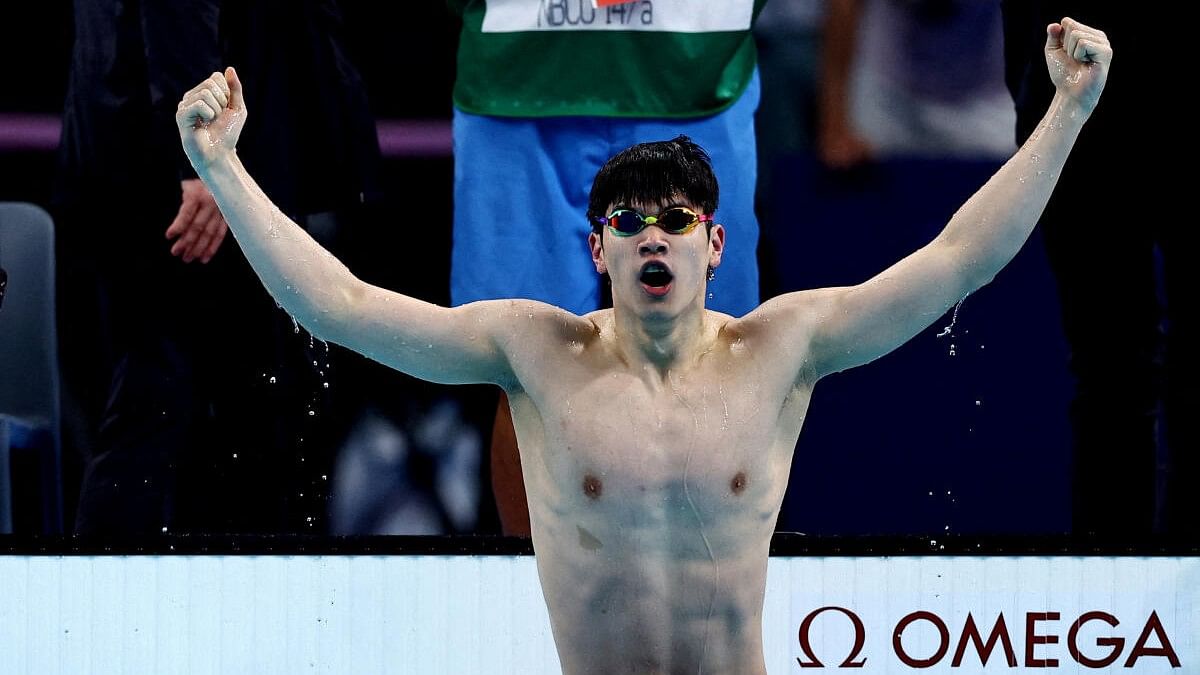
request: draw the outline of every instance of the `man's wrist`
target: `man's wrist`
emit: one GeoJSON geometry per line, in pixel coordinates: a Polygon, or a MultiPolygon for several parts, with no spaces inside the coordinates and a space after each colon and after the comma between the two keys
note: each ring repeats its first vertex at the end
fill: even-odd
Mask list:
{"type": "Polygon", "coordinates": [[[1085,123],[1092,113],[1094,106],[1086,106],[1077,99],[1067,96],[1060,92],[1056,92],[1048,112],[1048,116],[1052,116],[1053,128],[1073,128],[1077,131],[1085,123]]]}
{"type": "Polygon", "coordinates": [[[196,167],[197,175],[207,183],[234,175],[240,165],[240,161],[237,157],[236,152],[228,152],[221,154],[205,165],[201,167],[196,167]]]}

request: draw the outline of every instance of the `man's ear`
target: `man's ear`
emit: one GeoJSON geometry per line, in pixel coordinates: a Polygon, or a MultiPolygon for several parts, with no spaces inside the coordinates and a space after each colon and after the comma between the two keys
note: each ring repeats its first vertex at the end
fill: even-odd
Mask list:
{"type": "Polygon", "coordinates": [[[725,243],[725,230],[722,224],[714,224],[710,234],[710,247],[709,268],[716,269],[720,265],[725,243]]]}
{"type": "Polygon", "coordinates": [[[606,263],[604,257],[602,235],[594,232],[589,234],[588,241],[591,250],[593,262],[596,270],[599,274],[605,274],[608,272],[606,263]]]}

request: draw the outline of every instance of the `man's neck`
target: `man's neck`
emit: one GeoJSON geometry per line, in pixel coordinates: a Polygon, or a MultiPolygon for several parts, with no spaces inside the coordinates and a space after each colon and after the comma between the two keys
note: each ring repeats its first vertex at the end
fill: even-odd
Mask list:
{"type": "Polygon", "coordinates": [[[675,316],[638,316],[634,312],[618,307],[613,307],[614,327],[617,349],[626,362],[635,368],[639,366],[655,371],[662,379],[670,371],[688,367],[705,351],[714,338],[704,305],[698,304],[675,316]]]}

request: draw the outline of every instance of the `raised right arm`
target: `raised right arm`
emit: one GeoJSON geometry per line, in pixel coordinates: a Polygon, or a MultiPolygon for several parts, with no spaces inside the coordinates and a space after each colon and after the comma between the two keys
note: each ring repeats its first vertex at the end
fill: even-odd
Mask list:
{"type": "MultiPolygon", "coordinates": [[[[508,315],[506,303],[482,302],[449,309],[363,283],[277,208],[250,177],[234,150],[247,114],[237,74],[230,67],[224,74],[215,73],[184,96],[175,115],[186,154],[215,198],[248,261],[275,300],[315,337],[348,347],[393,368],[422,379],[444,383],[505,383],[512,380],[511,368],[498,339],[508,315]]],[[[295,114],[305,114],[300,105],[295,114]]]]}

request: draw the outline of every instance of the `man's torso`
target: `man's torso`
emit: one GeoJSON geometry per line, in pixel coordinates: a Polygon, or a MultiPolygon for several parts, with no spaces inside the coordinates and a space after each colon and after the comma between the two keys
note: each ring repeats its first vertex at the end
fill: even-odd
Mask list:
{"type": "Polygon", "coordinates": [[[522,459],[540,575],[565,672],[695,672],[702,663],[705,672],[762,672],[761,609],[769,544],[789,473],[790,461],[812,387],[798,383],[779,348],[762,343],[744,322],[730,322],[691,364],[663,374],[632,368],[620,358],[612,343],[611,312],[596,312],[562,335],[515,350],[512,364],[520,385],[508,388],[522,459]]]}

